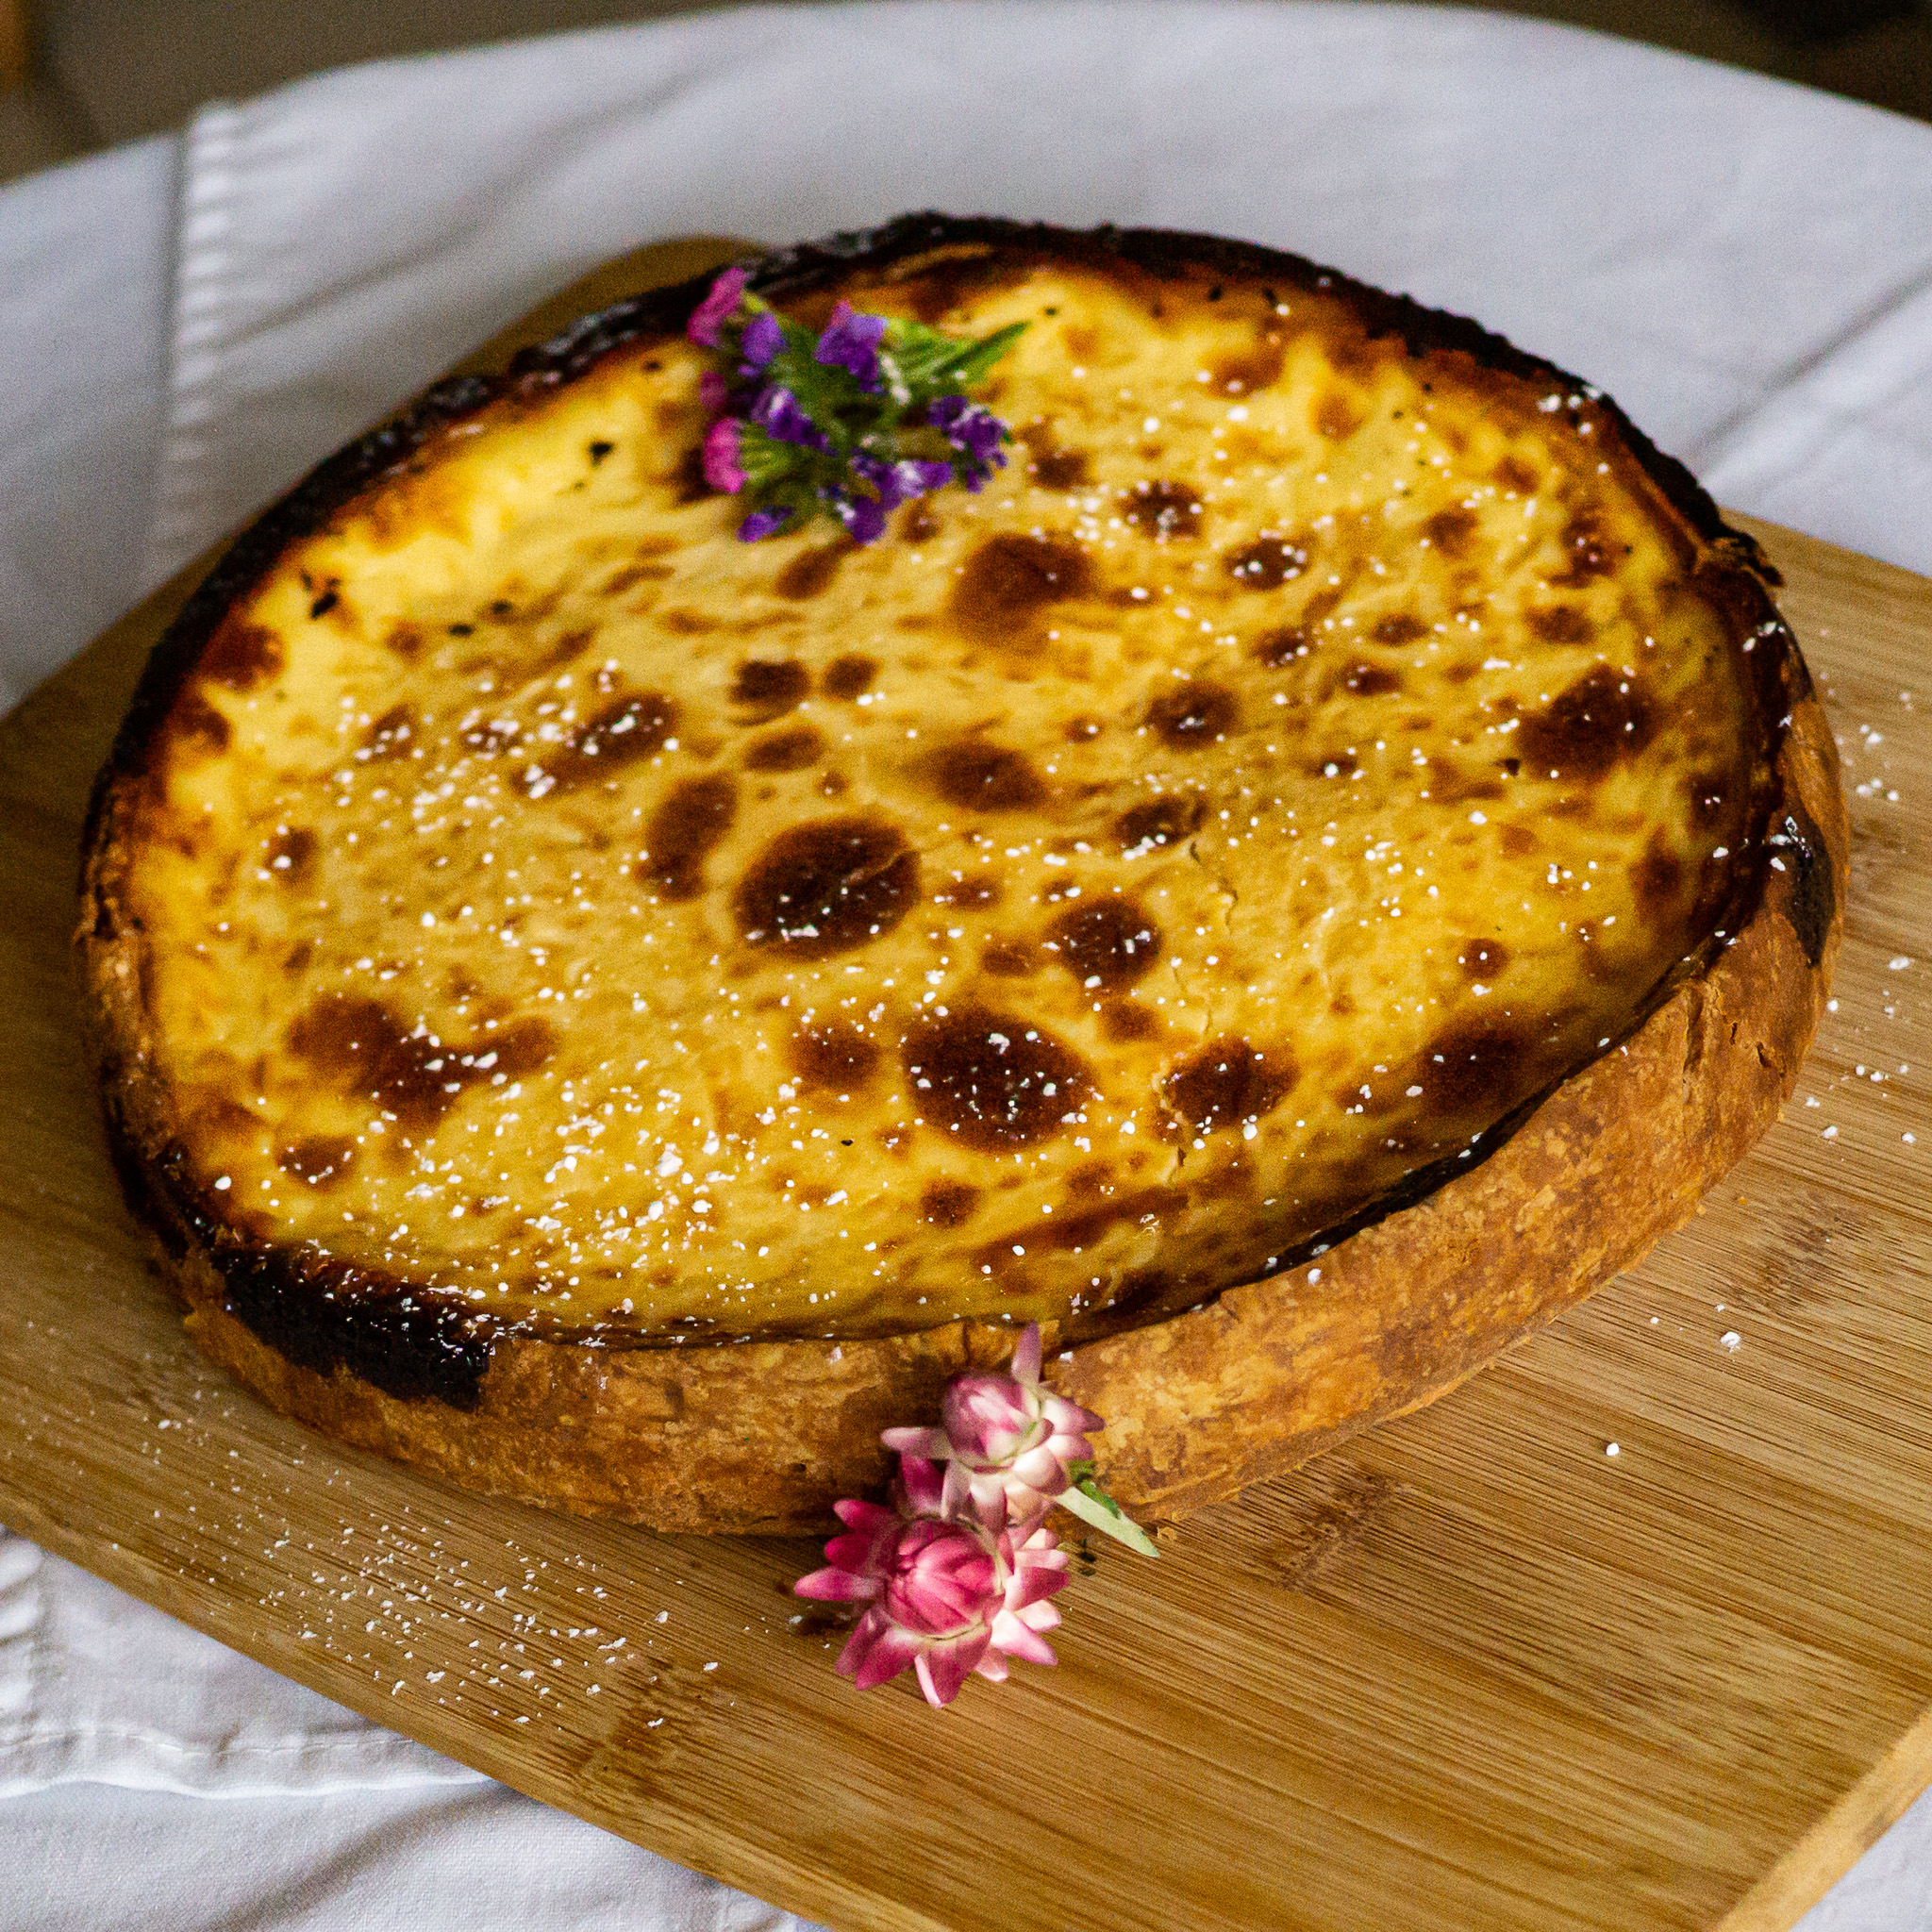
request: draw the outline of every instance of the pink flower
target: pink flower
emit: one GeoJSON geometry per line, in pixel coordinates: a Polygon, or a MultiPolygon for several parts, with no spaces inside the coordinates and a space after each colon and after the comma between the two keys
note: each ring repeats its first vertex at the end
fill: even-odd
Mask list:
{"type": "Polygon", "coordinates": [[[947,1463],[946,1481],[955,1514],[966,1496],[977,1511],[1001,1503],[1017,1524],[1036,1521],[1072,1490],[1074,1466],[1091,1462],[1094,1453],[1086,1434],[1103,1427],[1101,1418],[1053,1393],[1041,1383],[1041,1344],[1038,1324],[1031,1324],[1022,1337],[1008,1374],[969,1373],[955,1377],[945,1391],[940,1428],[894,1428],[883,1432],[883,1442],[908,1458],[923,1457],[947,1463]]]}
{"type": "Polygon", "coordinates": [[[740,425],[735,419],[725,418],[713,424],[705,440],[702,455],[705,477],[711,488],[725,493],[734,493],[743,488],[746,478],[740,458],[739,437],[740,425]]]}
{"type": "Polygon", "coordinates": [[[973,1673],[998,1682],[1008,1675],[1009,1656],[1050,1665],[1057,1660],[1043,1635],[1060,1621],[1047,1599],[1066,1584],[1067,1557],[1049,1530],[1007,1524],[1004,1507],[962,1519],[940,1516],[946,1483],[936,1464],[907,1457],[895,1509],[849,1498],[834,1506],[848,1532],[825,1544],[828,1566],[803,1578],[794,1587],[799,1595],[819,1600],[862,1602],[868,1605],[836,1666],[861,1690],[883,1684],[911,1664],[928,1702],[938,1708],[950,1703],[973,1673]]]}
{"type": "Polygon", "coordinates": [[[749,278],[748,272],[740,266],[724,270],[717,278],[708,292],[691,316],[687,325],[687,334],[690,340],[704,346],[714,347],[719,343],[724,326],[738,308],[749,278]]]}

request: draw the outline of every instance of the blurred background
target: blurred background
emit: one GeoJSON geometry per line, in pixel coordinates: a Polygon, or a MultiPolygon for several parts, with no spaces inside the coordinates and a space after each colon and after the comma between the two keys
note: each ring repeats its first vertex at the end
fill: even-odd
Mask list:
{"type": "MultiPolygon", "coordinates": [[[[695,11],[717,0],[0,0],[0,181],[100,147],[175,126],[205,100],[243,96],[340,64],[564,29],[695,11]]],[[[1498,0],[1494,9],[1566,22],[1799,81],[1932,121],[1932,0],[1498,0]]]]}

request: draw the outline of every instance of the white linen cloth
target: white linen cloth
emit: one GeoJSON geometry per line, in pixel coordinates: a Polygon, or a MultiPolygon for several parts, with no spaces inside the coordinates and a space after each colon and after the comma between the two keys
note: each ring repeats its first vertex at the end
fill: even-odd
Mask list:
{"type": "MultiPolygon", "coordinates": [[[[164,576],[478,341],[592,263],[645,241],[693,232],[791,240],[921,207],[1217,230],[1291,248],[1481,320],[1604,386],[1726,502],[1925,572],[1932,555],[1932,127],[1700,62],[1519,19],[1346,0],[914,0],[914,4],[749,9],[342,72],[201,115],[182,137],[154,140],[0,189],[0,707],[8,706],[164,576]]],[[[39,1928],[641,1927],[678,1932],[799,1923],[523,1799],[312,1696],[0,1531],[0,1932],[39,1928]]],[[[1922,1801],[1805,1923],[1805,1932],[1932,1928],[1932,1800],[1922,1801]]]]}

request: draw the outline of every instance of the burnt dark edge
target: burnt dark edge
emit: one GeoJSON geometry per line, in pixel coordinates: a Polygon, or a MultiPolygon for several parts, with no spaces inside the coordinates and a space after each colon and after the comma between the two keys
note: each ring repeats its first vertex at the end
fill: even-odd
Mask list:
{"type": "MultiPolygon", "coordinates": [[[[925,211],[746,258],[752,289],[774,303],[809,294],[863,267],[886,268],[931,250],[974,247],[1174,278],[1197,268],[1341,298],[1374,336],[1395,336],[1410,355],[1455,351],[1493,371],[1560,391],[1571,412],[1589,409],[1608,422],[1645,476],[1714,554],[1700,573],[1724,572],[1740,634],[1766,645],[1747,680],[1772,749],[1756,810],[1754,841],[1790,844],[1798,866],[1789,916],[1810,965],[1818,966],[1837,911],[1837,889],[1821,832],[1793,799],[1779,834],[1769,829],[1783,726],[1812,686],[1795,640],[1767,592],[1782,580],[1754,538],[1730,526],[1686,466],[1664,452],[1601,390],[1471,320],[1378,289],[1300,255],[1208,234],[1106,226],[1091,230],[925,211]]],[[[156,643],[92,796],[81,846],[84,883],[116,782],[144,774],[148,745],[228,608],[262,582],[288,547],[317,533],[368,488],[405,470],[423,448],[497,402],[547,394],[586,375],[612,354],[679,333],[719,272],[713,268],[687,281],[624,299],[515,354],[500,375],[454,376],[320,465],[236,538],[156,643]]],[[[225,1282],[229,1308],[260,1339],[300,1366],[326,1374],[339,1363],[400,1400],[434,1398],[475,1408],[497,1333],[496,1325],[424,1291],[301,1249],[261,1248],[237,1237],[162,1157],[164,1193],[139,1158],[139,1143],[110,1108],[108,1140],[131,1212],[168,1245],[192,1235],[225,1282]]],[[[1419,1202],[1486,1159],[1595,1053],[1474,1138],[1471,1151],[1430,1163],[1346,1220],[1285,1252],[1267,1274],[1276,1274],[1419,1202]]],[[[1691,973],[1704,970],[1724,940],[1715,934],[1664,975],[1615,1045],[1632,1037],[1691,973]]],[[[588,1332],[542,1339],[607,1348],[723,1345],[737,1335],[608,1337],[588,1332]]],[[[1762,902],[1770,869],[1761,863],[1743,877],[1717,932],[1736,934],[1762,902]]],[[[1081,1340],[1108,1332],[1101,1319],[1081,1340]]]]}
{"type": "Polygon", "coordinates": [[[292,1364],[326,1376],[339,1365],[399,1400],[434,1398],[463,1411],[477,1407],[493,1341],[485,1324],[462,1308],[413,1291],[401,1283],[310,1250],[250,1246],[227,1226],[188,1168],[184,1150],[173,1143],[148,1163],[115,1102],[104,1106],[109,1158],[131,1217],[153,1234],[171,1261],[180,1265],[198,1246],[223,1283],[225,1307],[292,1364]]]}
{"type": "Polygon", "coordinates": [[[1795,872],[1786,914],[1810,968],[1816,969],[1821,963],[1837,913],[1838,894],[1826,847],[1820,828],[1802,805],[1793,800],[1765,841],[1782,858],[1789,852],[1795,872]]]}

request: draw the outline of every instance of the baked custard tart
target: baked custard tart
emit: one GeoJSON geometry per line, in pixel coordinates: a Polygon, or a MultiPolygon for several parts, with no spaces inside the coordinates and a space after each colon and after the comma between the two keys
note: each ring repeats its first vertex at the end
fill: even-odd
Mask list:
{"type": "Polygon", "coordinates": [[[812,327],[840,304],[972,336],[1026,325],[978,392],[1012,434],[986,488],[923,495],[863,545],[824,521],[741,541],[742,506],[706,482],[711,356],[685,334],[706,280],[620,302],[487,377],[454,380],[326,463],[234,543],[159,643],[97,790],[86,843],[79,950],[109,1133],[130,1199],[206,1352],[275,1406],[331,1434],[489,1490],[673,1529],[798,1530],[886,1472],[878,1429],[931,1409],[945,1379],[1042,1324],[1052,1384],[1104,1418],[1099,1477],[1130,1508],[1173,1516],[1441,1391],[1641,1255],[1772,1123],[1818,1020],[1840,929],[1847,837],[1831,739],[1759,551],[1597,391],[1480,330],[1290,256],[1206,237],[920,216],[756,260],[749,288],[812,327]]]}

